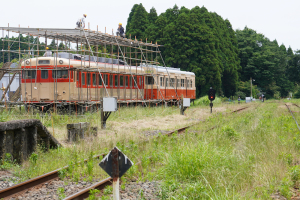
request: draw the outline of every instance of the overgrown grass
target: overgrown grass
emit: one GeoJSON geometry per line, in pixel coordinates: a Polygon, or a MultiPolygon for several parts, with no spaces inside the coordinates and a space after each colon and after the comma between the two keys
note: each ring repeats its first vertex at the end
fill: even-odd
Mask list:
{"type": "MultiPolygon", "coordinates": [[[[91,141],[82,141],[72,147],[53,150],[45,153],[40,149],[32,159],[20,167],[15,167],[14,171],[18,176],[27,178],[36,176],[75,162],[80,161],[95,154],[106,153],[116,145],[135,163],[142,162],[134,166],[125,174],[125,178],[129,180],[133,179],[141,181],[148,180],[161,180],[162,184],[160,198],[165,199],[270,199],[271,194],[277,191],[289,199],[292,195],[290,188],[299,186],[300,176],[299,158],[300,140],[300,134],[292,118],[283,104],[271,103],[264,104],[259,102],[250,104],[251,108],[231,115],[215,114],[210,117],[204,122],[187,130],[185,134],[180,135],[176,134],[170,137],[164,135],[145,141],[141,135],[137,134],[129,138],[120,138],[116,141],[112,139],[115,135],[109,135],[105,142],[95,139],[91,141]],[[215,126],[214,130],[206,131],[215,126]]],[[[81,179],[99,179],[107,177],[97,164],[101,161],[92,159],[86,164],[78,164],[69,170],[61,172],[62,178],[68,177],[75,181],[81,179]]],[[[179,110],[170,108],[163,111],[160,107],[133,111],[134,108],[124,108],[124,113],[116,113],[111,120],[128,122],[137,116],[141,117],[148,117],[151,112],[153,116],[160,115],[171,115],[179,110]],[[140,112],[139,115],[133,112],[140,112]]],[[[193,107],[190,112],[194,112],[202,107],[193,107]]],[[[85,114],[90,120],[94,114],[85,114]]],[[[236,107],[229,107],[230,111],[236,107]]],[[[300,113],[295,114],[300,117],[300,113]]]]}

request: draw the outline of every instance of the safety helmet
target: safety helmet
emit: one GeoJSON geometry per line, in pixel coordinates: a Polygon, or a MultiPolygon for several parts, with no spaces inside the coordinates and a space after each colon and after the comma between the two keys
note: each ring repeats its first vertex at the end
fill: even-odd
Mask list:
{"type": "Polygon", "coordinates": [[[87,17],[87,14],[83,14],[84,17],[87,17]]]}
{"type": "Polygon", "coordinates": [[[119,23],[119,25],[122,25],[122,23],[119,23]]]}
{"type": "Polygon", "coordinates": [[[49,47],[46,47],[46,50],[49,50],[49,47]]]}

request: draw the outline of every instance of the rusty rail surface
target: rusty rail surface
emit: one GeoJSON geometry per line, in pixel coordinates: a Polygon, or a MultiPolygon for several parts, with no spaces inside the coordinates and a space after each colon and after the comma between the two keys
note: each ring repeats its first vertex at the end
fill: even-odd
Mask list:
{"type": "MultiPolygon", "coordinates": [[[[24,192],[30,190],[30,189],[45,183],[55,179],[59,178],[59,171],[63,169],[66,169],[70,166],[66,166],[64,167],[45,174],[29,180],[23,182],[13,186],[0,190],[0,199],[4,198],[5,199],[9,198],[10,197],[19,195],[24,192]]],[[[65,200],[82,200],[86,198],[88,198],[90,190],[92,189],[96,189],[100,190],[104,189],[107,185],[112,185],[112,178],[110,177],[96,183],[91,186],[80,191],[72,195],[65,198],[65,200]]],[[[187,128],[194,126],[202,122],[203,121],[190,125],[171,131],[167,133],[167,135],[171,135],[177,131],[180,134],[184,132],[187,128]]],[[[234,113],[239,112],[248,108],[250,107],[248,106],[249,107],[245,107],[232,111],[230,114],[234,113]]],[[[94,156],[94,158],[100,158],[101,156],[103,157],[107,154],[102,154],[94,156]]],[[[218,126],[215,126],[207,130],[207,132],[217,127],[218,126]]],[[[88,159],[85,159],[84,162],[88,162],[88,159]]],[[[135,164],[139,164],[141,162],[139,162],[135,164]]],[[[81,161],[77,162],[80,163],[81,161]]]]}
{"type": "MultiPolygon", "coordinates": [[[[59,171],[63,169],[66,169],[70,166],[65,166],[65,167],[58,169],[42,175],[29,180],[23,182],[4,189],[0,190],[0,199],[6,199],[10,197],[19,195],[33,188],[55,179],[59,178],[59,171]]],[[[99,158],[104,156],[107,154],[101,154],[93,157],[94,158],[99,158]]],[[[85,159],[84,162],[87,162],[88,160],[89,159],[85,159]]],[[[81,163],[81,161],[77,162],[80,163],[81,163]]]]}
{"type": "MultiPolygon", "coordinates": [[[[300,128],[298,123],[296,119],[293,114],[293,112],[292,112],[287,104],[285,104],[287,108],[292,116],[297,126],[299,131],[300,131],[300,128]]],[[[294,105],[298,107],[300,107],[298,105],[294,104],[292,105],[294,105]]]]}
{"type": "MultiPolygon", "coordinates": [[[[65,198],[64,200],[82,200],[89,197],[89,193],[91,189],[96,189],[101,190],[105,188],[105,186],[110,185],[112,185],[112,179],[113,178],[109,177],[99,182],[72,195],[65,198]]],[[[187,128],[194,126],[202,122],[202,121],[197,123],[183,127],[169,132],[165,135],[168,135],[169,136],[176,132],[179,134],[183,133],[187,128]]],[[[246,109],[250,107],[249,106],[230,112],[233,113],[238,112],[246,109]]],[[[217,127],[218,126],[215,126],[211,128],[205,131],[207,132],[217,127]]],[[[141,163],[142,162],[139,162],[135,164],[137,165],[141,163]]],[[[151,159],[151,157],[147,158],[150,159],[151,159]]]]}
{"type": "Polygon", "coordinates": [[[82,200],[89,197],[89,194],[90,190],[95,189],[101,190],[105,188],[108,185],[112,185],[112,178],[110,177],[96,183],[91,186],[80,191],[72,195],[65,198],[64,200],[82,200]]]}

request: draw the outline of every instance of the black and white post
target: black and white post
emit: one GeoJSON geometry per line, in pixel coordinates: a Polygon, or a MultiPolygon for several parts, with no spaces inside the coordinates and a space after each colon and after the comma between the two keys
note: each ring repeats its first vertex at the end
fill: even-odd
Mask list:
{"type": "Polygon", "coordinates": [[[117,147],[114,147],[103,159],[99,164],[99,165],[113,180],[113,200],[118,200],[120,199],[119,186],[119,180],[132,165],[133,165],[132,161],[128,159],[126,155],[121,152],[117,147]]]}

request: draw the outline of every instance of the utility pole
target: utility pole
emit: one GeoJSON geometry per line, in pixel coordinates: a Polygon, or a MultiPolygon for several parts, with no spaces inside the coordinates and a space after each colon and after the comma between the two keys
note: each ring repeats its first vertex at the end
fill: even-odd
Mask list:
{"type": "Polygon", "coordinates": [[[250,97],[252,102],[252,77],[250,78],[251,88],[251,96],[250,97]]]}

